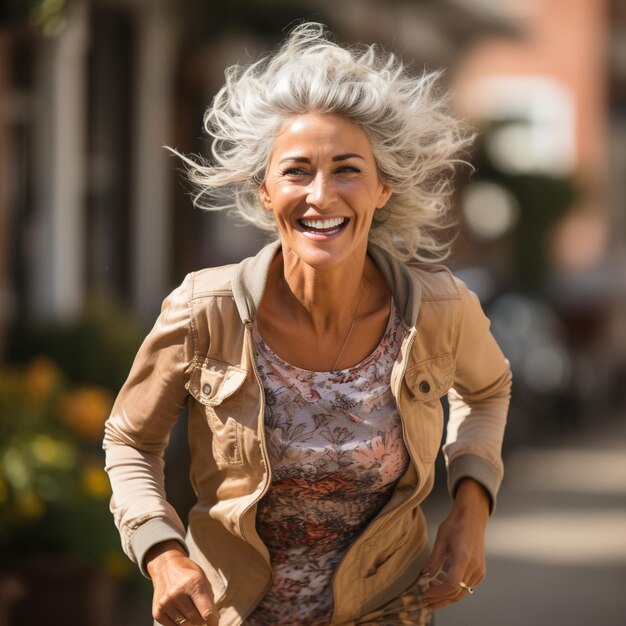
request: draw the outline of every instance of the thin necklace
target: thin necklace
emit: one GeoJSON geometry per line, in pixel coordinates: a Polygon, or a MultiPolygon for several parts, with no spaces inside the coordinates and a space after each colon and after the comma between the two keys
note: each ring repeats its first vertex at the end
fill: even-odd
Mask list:
{"type": "Polygon", "coordinates": [[[350,327],[340,351],[330,371],[336,371],[337,366],[347,346],[356,323],[357,315],[358,310],[362,299],[363,293],[363,286],[361,282],[361,286],[359,298],[353,314],[351,326],[350,327]]]}

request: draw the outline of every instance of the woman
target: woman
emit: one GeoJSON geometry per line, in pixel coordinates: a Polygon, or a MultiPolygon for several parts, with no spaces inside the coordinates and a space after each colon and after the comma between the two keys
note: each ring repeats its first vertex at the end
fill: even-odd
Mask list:
{"type": "Polygon", "coordinates": [[[360,53],[330,43],[321,25],[305,24],[295,28],[278,53],[247,68],[232,68],[206,117],[206,127],[213,139],[213,162],[199,165],[190,162],[192,179],[201,186],[198,202],[227,188],[242,216],[279,235],[276,241],[242,264],[194,272],[167,298],[156,325],[143,344],[106,425],[107,468],[113,488],[112,508],[125,550],[154,584],[153,615],[160,624],[265,625],[429,624],[432,610],[464,598],[484,578],[484,531],[502,475],[500,449],[510,389],[510,372],[474,295],[444,268],[428,262],[447,251],[435,235],[444,222],[455,155],[471,141],[434,93],[434,76],[410,77],[395,58],[371,47],[360,53]],[[172,426],[188,400],[191,477],[198,501],[190,513],[187,532],[164,496],[162,457],[172,426]],[[449,392],[451,410],[445,451],[453,504],[429,555],[421,504],[433,486],[433,467],[442,434],[441,396],[449,392]]]}

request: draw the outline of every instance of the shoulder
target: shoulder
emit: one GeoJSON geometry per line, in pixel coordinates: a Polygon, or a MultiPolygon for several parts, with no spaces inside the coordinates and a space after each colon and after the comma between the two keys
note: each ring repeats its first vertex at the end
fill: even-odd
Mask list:
{"type": "Polygon", "coordinates": [[[229,345],[222,345],[222,340],[232,340],[234,334],[222,332],[226,329],[240,328],[240,317],[233,297],[232,280],[237,264],[202,269],[189,273],[178,287],[164,301],[162,312],[166,311],[168,318],[175,316],[185,319],[187,331],[192,341],[194,355],[206,356],[211,351],[219,355],[224,362],[237,358],[237,354],[229,352],[229,345]]]}
{"type": "Polygon", "coordinates": [[[467,288],[461,280],[453,275],[449,268],[442,265],[417,262],[411,261],[408,266],[415,280],[419,283],[421,290],[421,301],[461,300],[467,288]]]}
{"type": "Polygon", "coordinates": [[[187,274],[183,280],[163,301],[161,309],[161,316],[167,318],[174,316],[184,316],[191,317],[191,327],[197,327],[198,317],[207,317],[215,312],[225,308],[224,302],[233,300],[232,282],[231,278],[237,265],[228,265],[218,267],[201,269],[187,274]]]}
{"type": "Polygon", "coordinates": [[[232,296],[232,278],[237,264],[227,265],[203,269],[192,272],[187,278],[190,282],[190,299],[194,300],[205,297],[225,295],[232,296]]]}
{"type": "Polygon", "coordinates": [[[202,269],[188,273],[179,285],[172,290],[163,301],[161,308],[161,313],[179,309],[188,309],[194,306],[194,302],[203,299],[222,296],[232,296],[231,277],[236,265],[227,265],[218,267],[202,269]]]}

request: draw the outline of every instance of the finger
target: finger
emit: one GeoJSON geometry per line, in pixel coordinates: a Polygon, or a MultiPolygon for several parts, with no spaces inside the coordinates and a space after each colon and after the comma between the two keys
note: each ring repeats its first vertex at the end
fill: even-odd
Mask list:
{"type": "Polygon", "coordinates": [[[205,623],[194,604],[186,593],[182,592],[177,592],[160,599],[153,609],[153,615],[156,620],[164,626],[195,626],[199,626],[205,623]]]}
{"type": "Polygon", "coordinates": [[[429,608],[433,608],[443,602],[447,604],[448,603],[454,602],[461,598],[464,590],[460,586],[456,588],[449,586],[446,582],[445,589],[443,585],[434,587],[431,592],[424,596],[424,604],[429,608]]]}
{"type": "Polygon", "coordinates": [[[167,613],[163,612],[154,612],[153,617],[157,623],[163,626],[179,626],[167,613]]]}
{"type": "Polygon", "coordinates": [[[177,597],[174,604],[174,609],[179,615],[168,613],[175,621],[182,617],[187,621],[188,625],[199,626],[217,624],[217,612],[214,606],[212,592],[208,581],[204,580],[198,582],[196,588],[184,594],[177,597]]]}
{"type": "Polygon", "coordinates": [[[453,604],[459,600],[442,599],[444,600],[425,602],[424,603],[424,608],[429,611],[437,611],[438,609],[442,609],[453,604]]]}
{"type": "Polygon", "coordinates": [[[450,583],[450,557],[447,555],[438,571],[430,577],[427,588],[424,595],[424,599],[428,602],[438,600],[452,595],[457,591],[454,585],[450,583]]]}
{"type": "Polygon", "coordinates": [[[189,624],[196,626],[203,626],[206,622],[201,613],[197,609],[195,604],[189,596],[183,596],[177,599],[176,606],[179,615],[174,616],[175,621],[180,625],[179,619],[182,618],[187,621],[183,623],[183,626],[189,626],[189,624]]]}
{"type": "Polygon", "coordinates": [[[449,593],[455,594],[459,589],[459,583],[464,580],[467,584],[476,568],[475,562],[469,553],[461,549],[455,551],[454,555],[447,572],[447,579],[442,585],[440,590],[442,594],[449,593]]]}
{"type": "Polygon", "coordinates": [[[472,592],[480,582],[484,579],[485,573],[485,567],[484,562],[480,562],[476,565],[472,566],[472,563],[468,564],[464,574],[462,574],[458,583],[462,590],[461,597],[464,597],[472,593],[466,588],[468,587],[472,588],[472,592]]]}
{"type": "Polygon", "coordinates": [[[471,586],[475,586],[481,583],[485,579],[486,575],[486,567],[484,562],[483,562],[473,570],[469,577],[470,582],[471,586]]]}
{"type": "Polygon", "coordinates": [[[166,601],[168,600],[160,601],[155,598],[153,601],[153,605],[152,614],[155,621],[162,626],[178,626],[175,620],[180,617],[173,603],[166,601]]]}
{"type": "Polygon", "coordinates": [[[431,610],[439,609],[459,601],[467,595],[467,590],[458,585],[456,588],[447,588],[447,591],[442,591],[434,595],[428,597],[424,599],[424,603],[425,607],[431,610]]]}
{"type": "Polygon", "coordinates": [[[424,598],[423,602],[425,607],[432,610],[442,607],[457,601],[457,599],[460,599],[460,595],[457,591],[451,592],[439,593],[424,598]]]}
{"type": "Polygon", "coordinates": [[[423,568],[423,575],[434,578],[442,573],[444,573],[449,560],[449,556],[447,552],[446,543],[438,535],[432,551],[423,568]]]}
{"type": "Polygon", "coordinates": [[[467,594],[471,595],[474,593],[474,589],[473,585],[470,584],[465,582],[466,581],[461,581],[460,586],[463,590],[463,596],[467,595],[467,594]]]}
{"type": "Polygon", "coordinates": [[[209,585],[207,591],[199,591],[191,595],[192,600],[197,613],[198,613],[202,620],[201,624],[205,624],[208,626],[218,626],[219,618],[219,614],[217,609],[214,604],[212,592],[209,585]]]}
{"type": "Polygon", "coordinates": [[[424,606],[430,610],[436,610],[457,602],[463,599],[472,593],[473,593],[474,587],[477,583],[469,576],[467,576],[459,583],[457,588],[452,587],[449,592],[436,595],[425,599],[424,606]],[[462,581],[465,585],[460,585],[462,581]]]}
{"type": "Polygon", "coordinates": [[[424,603],[427,608],[433,609],[442,607],[457,601],[463,597],[463,588],[459,586],[458,582],[455,582],[459,575],[450,569],[444,578],[429,588],[424,595],[424,603]]]}
{"type": "Polygon", "coordinates": [[[173,613],[170,618],[174,621],[177,626],[189,626],[192,622],[186,618],[184,614],[183,615],[181,611],[176,611],[174,615],[173,613]]]}

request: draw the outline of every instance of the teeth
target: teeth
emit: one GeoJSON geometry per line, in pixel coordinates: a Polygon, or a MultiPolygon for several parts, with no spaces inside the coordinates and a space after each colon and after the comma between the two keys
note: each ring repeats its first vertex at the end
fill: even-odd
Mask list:
{"type": "Polygon", "coordinates": [[[306,219],[304,218],[300,220],[303,225],[310,228],[314,228],[318,230],[323,230],[337,227],[343,224],[345,220],[342,216],[337,218],[325,219],[306,219]]]}

